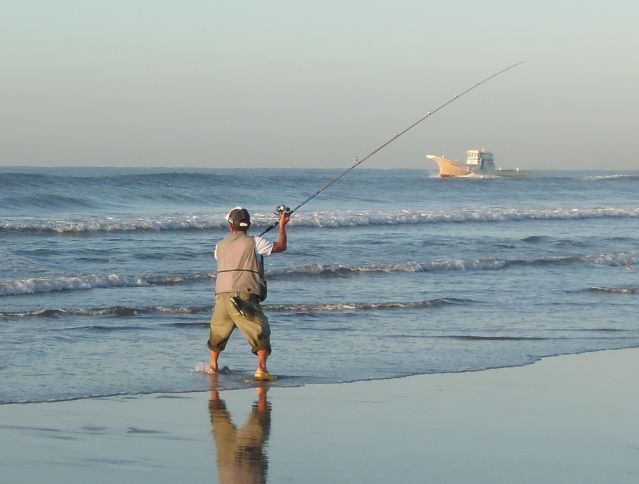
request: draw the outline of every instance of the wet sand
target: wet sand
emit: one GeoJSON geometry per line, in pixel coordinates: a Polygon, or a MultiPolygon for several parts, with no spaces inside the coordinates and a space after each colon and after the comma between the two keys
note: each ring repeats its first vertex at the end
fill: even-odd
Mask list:
{"type": "Polygon", "coordinates": [[[328,482],[477,483],[639,483],[639,390],[636,383],[639,348],[549,358],[529,366],[469,373],[428,375],[391,380],[288,388],[279,387],[187,394],[105,398],[53,403],[0,406],[0,483],[53,483],[215,482],[324,483],[328,482]]]}

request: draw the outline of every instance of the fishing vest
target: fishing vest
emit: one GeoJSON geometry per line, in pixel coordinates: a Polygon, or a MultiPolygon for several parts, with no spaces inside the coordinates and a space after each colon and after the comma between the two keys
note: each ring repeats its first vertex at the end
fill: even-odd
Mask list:
{"type": "Polygon", "coordinates": [[[255,251],[255,239],[243,232],[238,232],[230,235],[217,243],[217,273],[215,293],[230,292],[246,292],[260,296],[264,290],[263,266],[255,251]]]}

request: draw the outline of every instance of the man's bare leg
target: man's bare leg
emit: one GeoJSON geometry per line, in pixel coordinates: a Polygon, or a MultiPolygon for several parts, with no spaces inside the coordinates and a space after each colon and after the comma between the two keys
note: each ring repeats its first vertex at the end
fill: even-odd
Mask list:
{"type": "Polygon", "coordinates": [[[267,366],[268,351],[267,349],[257,350],[258,364],[256,372],[257,373],[268,373],[267,366]]]}
{"type": "Polygon", "coordinates": [[[219,371],[218,364],[218,360],[220,353],[221,352],[217,352],[211,351],[210,354],[210,368],[213,373],[217,373],[219,371]]]}

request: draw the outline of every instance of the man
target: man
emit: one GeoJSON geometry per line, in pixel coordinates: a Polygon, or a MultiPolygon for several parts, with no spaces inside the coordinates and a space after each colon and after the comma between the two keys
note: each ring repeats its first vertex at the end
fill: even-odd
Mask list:
{"type": "Polygon", "coordinates": [[[214,312],[211,320],[208,347],[211,351],[210,370],[214,373],[218,372],[218,359],[236,326],[240,329],[250,344],[253,353],[257,355],[258,361],[255,376],[256,380],[269,381],[277,379],[267,371],[267,359],[271,352],[270,337],[270,325],[259,304],[265,298],[265,284],[262,257],[285,251],[287,247],[287,239],[286,226],[290,218],[290,214],[282,212],[279,222],[279,239],[274,243],[259,236],[251,237],[246,234],[251,225],[249,212],[241,207],[234,207],[227,216],[230,234],[216,244],[215,257],[218,265],[216,283],[214,312]]]}

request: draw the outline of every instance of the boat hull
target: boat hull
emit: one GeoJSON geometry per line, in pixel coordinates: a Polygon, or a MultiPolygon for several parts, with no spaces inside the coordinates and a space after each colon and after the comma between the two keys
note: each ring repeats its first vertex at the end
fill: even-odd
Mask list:
{"type": "Polygon", "coordinates": [[[516,178],[525,178],[529,175],[526,171],[520,170],[485,169],[480,169],[479,167],[466,164],[453,160],[433,155],[427,155],[427,158],[436,162],[439,168],[440,173],[440,177],[493,177],[516,178]]]}
{"type": "Polygon", "coordinates": [[[468,165],[455,161],[433,155],[427,155],[428,158],[436,162],[439,168],[441,178],[442,177],[453,177],[466,176],[470,174],[468,165]]]}

